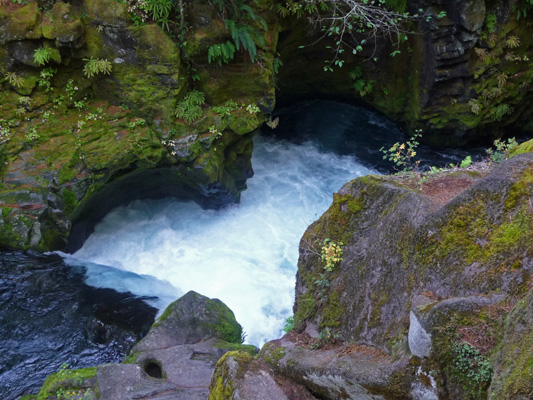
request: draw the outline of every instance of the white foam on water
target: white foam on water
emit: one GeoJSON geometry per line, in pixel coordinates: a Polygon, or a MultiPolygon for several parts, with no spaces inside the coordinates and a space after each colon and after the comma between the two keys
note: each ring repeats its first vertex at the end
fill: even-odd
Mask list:
{"type": "Polygon", "coordinates": [[[242,194],[241,203],[217,211],[201,209],[196,203],[179,201],[174,199],[136,201],[111,211],[96,227],[81,249],[66,259],[70,265],[84,265],[87,269],[87,283],[94,286],[107,287],[144,296],[157,296],[158,300],[154,304],[162,309],[173,300],[190,290],[221,300],[231,308],[247,334],[246,342],[259,346],[281,335],[285,319],[292,314],[299,241],[308,225],[318,218],[331,204],[333,193],[349,180],[373,172],[360,164],[352,157],[325,153],[312,143],[296,144],[257,137],[253,157],[254,177],[248,180],[248,189],[242,194]]]}

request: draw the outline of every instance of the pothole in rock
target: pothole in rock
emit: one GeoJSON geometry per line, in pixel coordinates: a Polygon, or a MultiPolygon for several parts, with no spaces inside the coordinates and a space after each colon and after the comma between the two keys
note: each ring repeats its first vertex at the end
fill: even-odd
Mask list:
{"type": "Polygon", "coordinates": [[[151,377],[158,379],[162,379],[163,377],[163,372],[161,366],[157,361],[153,360],[148,360],[144,362],[142,367],[145,373],[151,377]]]}

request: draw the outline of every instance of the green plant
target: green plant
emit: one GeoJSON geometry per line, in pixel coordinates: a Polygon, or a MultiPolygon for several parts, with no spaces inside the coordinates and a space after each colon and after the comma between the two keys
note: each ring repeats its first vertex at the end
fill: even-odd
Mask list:
{"type": "Polygon", "coordinates": [[[294,316],[291,316],[287,318],[284,325],[283,331],[287,333],[293,330],[294,328],[294,316]]]}
{"type": "Polygon", "coordinates": [[[23,140],[27,143],[30,143],[35,141],[39,139],[40,137],[35,127],[31,127],[33,128],[30,128],[28,133],[25,136],[25,140],[23,140]]]}
{"type": "Polygon", "coordinates": [[[106,74],[110,74],[111,72],[112,66],[111,62],[105,59],[96,59],[92,57],[89,59],[83,59],[86,63],[83,70],[84,74],[88,79],[96,75],[101,73],[106,74]]]}
{"type": "Polygon", "coordinates": [[[205,101],[205,97],[204,93],[196,90],[193,90],[187,94],[183,101],[178,104],[176,110],[176,117],[181,119],[182,117],[188,124],[200,118],[202,114],[202,106],[205,101]]]}
{"type": "Polygon", "coordinates": [[[218,138],[222,136],[222,131],[221,133],[215,125],[213,125],[209,127],[209,132],[212,134],[216,135],[217,139],[218,138]]]}
{"type": "Polygon", "coordinates": [[[355,90],[359,93],[362,98],[367,94],[371,93],[373,86],[374,80],[367,81],[362,78],[363,73],[361,67],[357,66],[349,73],[350,77],[354,82],[353,86],[355,90]]]}
{"type": "Polygon", "coordinates": [[[221,116],[221,118],[226,118],[230,116],[233,111],[237,111],[241,108],[237,103],[231,100],[229,100],[222,106],[215,106],[214,105],[213,110],[221,116]]]}
{"type": "Polygon", "coordinates": [[[497,19],[496,15],[492,14],[487,14],[485,22],[487,28],[487,32],[492,33],[496,31],[496,27],[497,19]]]}
{"type": "Polygon", "coordinates": [[[78,92],[78,87],[74,85],[74,83],[73,79],[69,79],[66,86],[66,91],[69,97],[69,100],[72,101],[76,92],[77,90],[78,92]]]}
{"type": "Polygon", "coordinates": [[[460,164],[460,168],[465,168],[469,167],[472,163],[472,159],[471,156],[467,156],[460,164]]]}
{"type": "Polygon", "coordinates": [[[172,0],[146,0],[144,3],[144,8],[150,15],[153,20],[156,21],[163,19],[168,19],[169,16],[174,4],[172,0]]]}
{"type": "Polygon", "coordinates": [[[520,46],[520,39],[516,36],[510,36],[506,38],[505,42],[505,46],[509,48],[516,48],[520,46]]]}
{"type": "Polygon", "coordinates": [[[138,126],[144,126],[146,122],[144,119],[140,118],[136,118],[135,120],[131,121],[128,123],[128,127],[132,130],[136,128],[138,126]]]}
{"type": "Polygon", "coordinates": [[[491,110],[492,118],[496,121],[501,121],[504,116],[512,113],[513,111],[513,107],[509,106],[508,104],[502,103],[503,104],[499,104],[491,110]]]}
{"type": "Polygon", "coordinates": [[[217,61],[220,66],[224,63],[228,63],[233,60],[235,51],[235,47],[232,42],[228,41],[225,43],[219,44],[215,44],[209,47],[208,52],[208,61],[210,64],[212,60],[217,61]]]}
{"type": "Polygon", "coordinates": [[[54,69],[49,67],[44,69],[40,72],[40,76],[38,81],[39,87],[44,87],[46,92],[52,91],[53,89],[51,85],[51,79],[57,71],[54,69]]]}
{"type": "Polygon", "coordinates": [[[394,163],[396,169],[400,172],[406,173],[412,171],[417,171],[419,167],[420,161],[413,158],[417,155],[416,149],[419,144],[418,139],[422,136],[420,130],[416,130],[410,140],[405,143],[395,143],[390,149],[386,150],[383,147],[379,150],[384,154],[383,159],[386,159],[394,163]]]}
{"type": "Polygon", "coordinates": [[[493,371],[490,362],[476,348],[465,342],[461,342],[454,345],[452,349],[452,353],[453,359],[451,367],[452,377],[462,385],[466,392],[470,395],[472,399],[485,399],[487,390],[491,380],[493,371]]]}
{"type": "Polygon", "coordinates": [[[246,111],[250,114],[256,114],[260,112],[260,110],[258,106],[254,104],[250,104],[246,107],[246,111]]]}
{"type": "Polygon", "coordinates": [[[342,259],[343,252],[341,246],[344,244],[341,242],[337,244],[330,239],[326,238],[323,243],[321,250],[321,260],[325,262],[324,269],[329,272],[333,271],[333,269],[342,259]]]}
{"type": "Polygon", "coordinates": [[[470,99],[468,103],[468,104],[470,107],[472,113],[476,115],[478,115],[480,112],[482,108],[481,103],[476,99],[470,99]]]}
{"type": "Polygon", "coordinates": [[[267,25],[264,19],[254,13],[253,9],[243,0],[226,1],[222,0],[214,0],[212,4],[219,10],[223,19],[225,28],[229,30],[233,43],[228,41],[222,44],[216,44],[210,47],[208,51],[208,61],[214,60],[221,64],[222,62],[227,63],[233,59],[235,51],[242,49],[247,50],[251,61],[255,62],[257,54],[257,46],[264,47],[265,43],[262,35],[255,27],[259,25],[266,31],[267,25]]]}
{"type": "Polygon", "coordinates": [[[524,18],[528,17],[527,16],[527,12],[531,9],[533,8],[533,0],[520,0],[515,4],[514,9],[517,13],[517,19],[524,18]]]}
{"type": "Polygon", "coordinates": [[[8,72],[6,75],[6,77],[9,83],[14,87],[22,87],[24,83],[24,79],[14,72],[8,72]]]}
{"type": "Polygon", "coordinates": [[[80,101],[76,101],[74,102],[74,106],[77,110],[81,111],[82,110],[85,108],[85,105],[83,101],[81,99],[80,101]]]}
{"type": "Polygon", "coordinates": [[[488,154],[491,161],[495,163],[499,163],[509,158],[510,153],[515,149],[518,145],[514,137],[510,138],[506,142],[499,139],[495,140],[493,144],[495,149],[490,148],[486,150],[487,154],[488,154]]]}
{"type": "Polygon", "coordinates": [[[49,62],[50,58],[52,54],[51,50],[48,48],[42,47],[40,47],[34,51],[34,55],[33,56],[34,60],[37,65],[44,65],[49,62]]]}

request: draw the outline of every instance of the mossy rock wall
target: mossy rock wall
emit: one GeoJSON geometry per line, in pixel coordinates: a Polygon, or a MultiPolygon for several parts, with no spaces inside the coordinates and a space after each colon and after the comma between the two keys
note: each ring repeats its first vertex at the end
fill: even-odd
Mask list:
{"type": "Polygon", "coordinates": [[[411,350],[419,357],[429,357],[423,364],[423,369],[435,371],[440,398],[484,398],[488,390],[498,398],[526,398],[530,393],[530,353],[527,324],[530,312],[531,280],[533,269],[533,210],[530,203],[533,192],[533,154],[524,152],[496,166],[488,176],[478,172],[459,172],[435,177],[452,190],[469,176],[469,187],[451,200],[442,201],[424,185],[436,185],[431,183],[405,186],[406,180],[393,177],[368,176],[349,182],[335,195],[330,209],[317,221],[310,226],[302,238],[296,288],[295,325],[299,331],[336,337],[345,342],[375,346],[392,355],[406,354],[397,344],[404,342],[415,311],[431,338],[428,350],[411,350]],[[342,261],[336,263],[332,271],[327,271],[321,255],[327,238],[343,247],[342,261]],[[457,362],[469,363],[469,357],[483,359],[483,367],[472,367],[472,376],[479,377],[479,386],[472,385],[457,366],[457,362]],[[461,353],[461,346],[469,347],[461,353]]]}
{"type": "MultiPolygon", "coordinates": [[[[446,2],[429,0],[405,2],[411,15],[424,13],[425,17],[409,24],[406,30],[416,32],[406,36],[407,40],[399,42],[380,35],[374,40],[366,38],[367,42],[355,56],[347,45],[340,57],[344,63],[341,69],[331,64],[334,58],[335,43],[326,40],[316,41],[325,34],[319,27],[309,26],[304,19],[295,22],[291,17],[283,19],[278,49],[283,62],[278,81],[278,100],[284,104],[313,95],[330,96],[341,96],[345,99],[368,104],[394,119],[403,122],[410,131],[421,129],[424,133],[424,141],[438,146],[447,145],[454,146],[481,141],[486,143],[505,134],[514,134],[516,130],[530,130],[529,124],[531,112],[528,106],[531,95],[531,63],[533,58],[531,14],[517,19],[514,2],[475,0],[446,2]],[[332,71],[325,72],[324,67],[332,66],[332,71]],[[446,13],[445,17],[437,18],[440,13],[446,13]]],[[[347,40],[349,45],[355,47],[357,43],[347,40]]],[[[357,40],[362,40],[364,36],[357,36],[357,40]]]]}
{"type": "Polygon", "coordinates": [[[1,224],[0,244],[21,249],[52,250],[65,249],[70,239],[69,250],[78,249],[95,225],[111,208],[139,198],[158,198],[168,196],[195,200],[204,207],[215,208],[237,201],[253,171],[251,167],[252,136],[274,106],[274,84],[272,67],[278,31],[262,31],[266,45],[258,50],[261,66],[254,64],[241,53],[231,65],[207,64],[207,53],[210,43],[225,40],[228,35],[215,9],[207,4],[195,5],[188,14],[194,28],[189,30],[186,38],[176,38],[154,23],[134,24],[125,4],[100,0],[88,0],[80,4],[55,3],[42,12],[34,1],[24,5],[1,3],[0,8],[0,65],[3,74],[0,110],[0,190],[1,224]],[[206,101],[201,107],[201,116],[195,121],[178,120],[175,114],[176,106],[191,89],[204,90],[206,101]],[[87,73],[89,60],[107,61],[110,73],[87,73]],[[236,102],[229,115],[222,116],[212,109],[229,100],[236,102]],[[35,49],[48,49],[50,59],[45,65],[36,65],[35,49]],[[214,30],[196,20],[211,20],[218,28],[214,30]],[[246,106],[258,107],[260,112],[249,113],[246,106]],[[208,42],[201,38],[210,34],[208,42]],[[193,75],[201,75],[200,83],[193,75]]]}

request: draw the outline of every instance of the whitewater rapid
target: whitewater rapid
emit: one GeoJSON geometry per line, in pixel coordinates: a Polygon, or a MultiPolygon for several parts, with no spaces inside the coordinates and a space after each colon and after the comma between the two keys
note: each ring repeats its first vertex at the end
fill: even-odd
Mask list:
{"type": "Polygon", "coordinates": [[[247,334],[245,341],[258,346],[281,335],[284,322],[292,313],[299,241],[306,228],[324,212],[331,203],[333,193],[349,180],[374,172],[362,165],[353,156],[342,156],[322,150],[311,142],[296,144],[285,141],[257,137],[254,142],[253,165],[255,176],[248,180],[248,189],[242,193],[241,203],[217,211],[201,209],[196,203],[179,201],[174,199],[136,201],[112,211],[102,220],[80,250],[65,259],[71,265],[84,265],[87,269],[87,283],[93,286],[110,288],[152,298],[150,302],[162,310],[172,301],[190,290],[221,300],[231,308],[247,334]]]}

